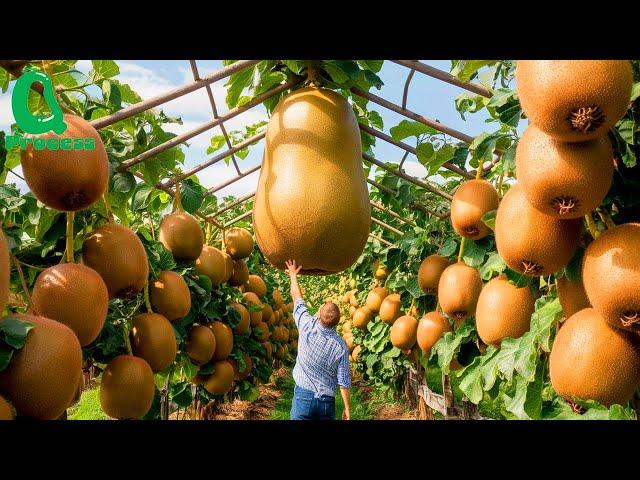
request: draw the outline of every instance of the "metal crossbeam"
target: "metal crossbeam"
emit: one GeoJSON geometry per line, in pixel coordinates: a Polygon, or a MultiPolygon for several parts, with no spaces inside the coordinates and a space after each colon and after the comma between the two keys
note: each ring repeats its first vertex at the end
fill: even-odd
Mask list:
{"type": "Polygon", "coordinates": [[[417,227],[417,225],[412,221],[404,218],[400,215],[381,204],[377,202],[371,201],[370,200],[370,204],[375,208],[395,218],[399,221],[410,226],[417,227]]]}
{"type": "Polygon", "coordinates": [[[369,237],[374,239],[385,245],[389,247],[392,247],[393,245],[392,243],[378,236],[371,233],[370,232],[369,237]]]}
{"type": "Polygon", "coordinates": [[[256,192],[255,191],[251,193],[243,196],[230,203],[223,206],[218,210],[209,217],[216,217],[229,210],[245,202],[255,196],[256,192]]]}
{"type": "Polygon", "coordinates": [[[226,187],[247,176],[257,171],[261,168],[261,164],[259,164],[239,175],[228,180],[209,189],[205,194],[205,196],[214,194],[216,192],[226,187]]]}
{"type": "Polygon", "coordinates": [[[372,216],[371,218],[372,222],[400,236],[404,235],[403,232],[383,222],[372,216]]]}
{"type": "Polygon", "coordinates": [[[441,214],[434,211],[423,205],[416,202],[412,202],[410,205],[411,208],[416,208],[430,215],[432,215],[442,219],[448,218],[450,216],[450,212],[443,213],[441,214]]]}
{"type": "Polygon", "coordinates": [[[238,222],[252,215],[253,210],[250,210],[246,212],[237,217],[230,221],[225,224],[224,225],[224,229],[226,229],[238,222]]]}
{"type": "Polygon", "coordinates": [[[367,183],[368,183],[374,186],[379,189],[379,190],[392,195],[395,196],[397,195],[397,192],[392,189],[381,184],[371,179],[367,178],[367,183]]]}

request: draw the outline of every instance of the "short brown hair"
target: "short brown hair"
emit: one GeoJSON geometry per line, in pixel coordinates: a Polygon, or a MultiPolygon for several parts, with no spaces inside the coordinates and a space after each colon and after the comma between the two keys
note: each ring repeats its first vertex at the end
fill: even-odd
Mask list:
{"type": "Polygon", "coordinates": [[[335,303],[331,302],[327,302],[320,308],[319,313],[319,317],[320,321],[323,326],[332,328],[336,326],[339,322],[340,318],[340,311],[338,307],[335,303]]]}

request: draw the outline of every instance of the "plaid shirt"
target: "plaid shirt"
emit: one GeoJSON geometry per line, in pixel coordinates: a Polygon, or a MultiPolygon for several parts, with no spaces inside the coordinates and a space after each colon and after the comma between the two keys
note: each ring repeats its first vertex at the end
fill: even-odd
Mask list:
{"type": "Polygon", "coordinates": [[[299,337],[298,352],[293,373],[293,377],[296,383],[300,387],[314,392],[316,398],[325,395],[334,397],[338,386],[346,388],[351,386],[349,362],[349,352],[345,342],[338,334],[335,329],[323,326],[317,317],[311,316],[303,299],[299,299],[294,303],[293,316],[299,331],[299,337]]]}

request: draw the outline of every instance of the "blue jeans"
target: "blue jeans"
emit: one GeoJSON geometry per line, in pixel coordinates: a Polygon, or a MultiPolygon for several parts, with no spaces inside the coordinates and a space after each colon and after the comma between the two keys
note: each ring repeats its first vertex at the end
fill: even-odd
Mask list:
{"type": "Polygon", "coordinates": [[[314,398],[314,392],[301,388],[295,385],[290,416],[290,420],[335,420],[335,397],[324,395],[318,398],[314,398]]]}

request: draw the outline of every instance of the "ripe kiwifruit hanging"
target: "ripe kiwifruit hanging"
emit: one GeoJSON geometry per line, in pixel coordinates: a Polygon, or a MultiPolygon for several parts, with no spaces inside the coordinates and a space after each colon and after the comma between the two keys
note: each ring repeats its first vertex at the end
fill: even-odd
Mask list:
{"type": "Polygon", "coordinates": [[[517,178],[524,191],[530,204],[543,213],[562,219],[580,218],[598,207],[606,195],[611,185],[614,170],[613,151],[609,139],[605,136],[590,141],[577,143],[565,143],[553,139],[534,126],[528,126],[517,145],[516,160],[517,178]]]}
{"type": "Polygon", "coordinates": [[[579,142],[604,136],[607,132],[625,113],[629,107],[633,78],[631,63],[627,60],[521,60],[517,62],[515,75],[517,91],[521,106],[529,121],[547,134],[559,140],[567,142],[579,142]]]}
{"type": "Polygon", "coordinates": [[[205,378],[204,383],[204,387],[210,394],[219,395],[228,393],[232,388],[235,375],[232,365],[227,360],[215,361],[213,365],[214,369],[214,373],[205,378]]]}
{"type": "Polygon", "coordinates": [[[71,328],[77,336],[82,346],[89,345],[97,338],[105,322],[108,310],[109,294],[106,286],[102,278],[95,270],[80,264],[67,263],[55,265],[44,270],[38,277],[32,293],[32,306],[38,314],[64,324],[71,328]]]}
{"type": "Polygon", "coordinates": [[[191,297],[189,289],[183,277],[177,273],[172,271],[163,271],[158,274],[157,279],[149,283],[149,297],[154,311],[164,316],[169,320],[173,322],[186,316],[189,312],[191,308],[191,297]]]}
{"type": "Polygon", "coordinates": [[[284,300],[283,296],[281,292],[278,288],[275,288],[272,293],[272,298],[275,304],[276,308],[279,308],[284,305],[284,300]]]}
{"type": "Polygon", "coordinates": [[[243,305],[235,302],[231,304],[232,308],[237,311],[240,316],[240,321],[234,329],[234,333],[241,335],[247,332],[249,328],[250,324],[250,313],[247,308],[243,305]]]}
{"type": "Polygon", "coordinates": [[[350,318],[353,318],[355,312],[357,308],[351,305],[350,304],[349,310],[349,314],[350,318]]]}
{"type": "Polygon", "coordinates": [[[208,325],[212,330],[216,339],[216,345],[213,357],[214,360],[225,360],[231,352],[233,348],[233,333],[230,326],[220,321],[215,321],[208,325]]]}
{"type": "Polygon", "coordinates": [[[255,307],[260,307],[261,310],[255,311],[248,307],[251,321],[251,326],[257,326],[262,320],[262,304],[260,300],[256,294],[252,292],[247,292],[243,294],[244,301],[251,305],[255,307]]]}
{"type": "Polygon", "coordinates": [[[418,345],[423,352],[428,354],[431,349],[446,332],[452,331],[449,321],[441,314],[437,311],[433,311],[425,314],[419,321],[417,329],[417,341],[418,345]]]}
{"type": "Polygon", "coordinates": [[[231,358],[228,361],[232,366],[234,373],[234,380],[241,380],[249,376],[252,370],[253,363],[250,356],[246,353],[243,353],[243,357],[245,365],[244,369],[241,372],[238,367],[238,363],[235,359],[231,358]]]}
{"type": "Polygon", "coordinates": [[[234,267],[233,260],[229,254],[225,252],[223,252],[222,251],[225,262],[225,274],[222,283],[224,283],[228,282],[231,277],[232,276],[234,267]]]}
{"type": "Polygon", "coordinates": [[[345,333],[342,337],[346,344],[346,345],[350,352],[354,349],[354,338],[353,334],[349,333],[345,333]]]}
{"type": "Polygon", "coordinates": [[[225,246],[227,252],[234,260],[243,259],[249,257],[253,249],[254,244],[252,236],[246,229],[234,227],[227,231],[224,238],[225,246]]]}
{"type": "Polygon", "coordinates": [[[204,242],[204,235],[199,223],[194,217],[184,211],[165,215],[160,224],[159,231],[159,240],[172,254],[176,260],[191,261],[197,260],[202,251],[204,242]]]}
{"type": "MultiPolygon", "coordinates": [[[[33,139],[34,142],[58,139],[59,149],[45,148],[36,151],[33,144],[29,144],[26,150],[21,150],[21,164],[25,181],[36,198],[49,207],[61,211],[75,211],[87,208],[102,197],[107,188],[109,168],[106,150],[98,133],[87,121],[77,115],[65,114],[64,120],[68,127],[60,136],[51,131],[38,135],[25,135],[25,138],[33,139]],[[91,139],[94,145],[94,149],[73,150],[69,148],[61,148],[64,143],[74,144],[76,139],[91,139]]],[[[87,142],[83,140],[85,147],[87,142]]]]}
{"type": "Polygon", "coordinates": [[[14,420],[14,415],[13,410],[11,406],[4,398],[0,396],[0,421],[10,420],[14,420]]]}
{"type": "Polygon", "coordinates": [[[192,362],[197,365],[202,365],[208,363],[213,357],[216,346],[216,338],[211,329],[201,325],[193,325],[189,331],[189,333],[185,343],[187,353],[192,362]]]}
{"type": "Polygon", "coordinates": [[[435,254],[427,257],[422,261],[418,271],[418,283],[423,292],[429,295],[436,295],[441,274],[451,263],[447,258],[440,255],[435,254]]]}
{"type": "Polygon", "coordinates": [[[102,409],[109,417],[120,419],[140,419],[145,416],[152,406],[155,389],[152,370],[148,363],[142,358],[130,355],[119,355],[109,363],[102,374],[100,388],[100,401],[102,409]]]}
{"type": "Polygon", "coordinates": [[[554,341],[550,356],[550,376],[552,385],[558,394],[571,402],[577,399],[588,400],[595,400],[608,407],[614,404],[625,405],[632,397],[637,387],[640,376],[640,351],[637,337],[627,332],[611,327],[594,308],[586,308],[567,319],[559,330],[554,341]]]}
{"type": "Polygon", "coordinates": [[[241,286],[247,283],[249,277],[249,273],[247,265],[243,260],[233,260],[233,272],[231,276],[228,281],[230,285],[235,286],[241,286]]]}
{"type": "Polygon", "coordinates": [[[495,224],[495,236],[497,251],[508,266],[514,270],[529,276],[549,275],[557,271],[566,265],[572,257],[576,250],[580,235],[582,224],[581,219],[561,220],[545,215],[530,205],[526,198],[524,188],[519,184],[512,186],[503,198],[497,212],[495,224]]]}
{"type": "Polygon", "coordinates": [[[146,283],[149,272],[147,254],[141,241],[131,229],[114,223],[109,223],[94,231],[83,243],[82,252],[82,263],[98,272],[103,279],[108,290],[110,298],[130,298],[141,291],[146,283]]]}
{"type": "Polygon", "coordinates": [[[367,297],[365,304],[371,311],[375,312],[379,311],[383,300],[389,293],[387,289],[383,287],[377,287],[370,291],[367,297]]]}
{"type": "Polygon", "coordinates": [[[223,252],[214,247],[204,245],[195,265],[195,271],[199,274],[203,274],[210,278],[213,286],[219,286],[225,280],[227,264],[223,252]]]}
{"type": "Polygon", "coordinates": [[[0,232],[0,315],[1,315],[8,298],[9,288],[10,274],[9,251],[6,239],[1,229],[0,232]]]}
{"type": "Polygon", "coordinates": [[[456,320],[462,320],[471,316],[475,315],[478,298],[482,289],[482,281],[479,272],[474,268],[469,266],[462,262],[458,262],[446,268],[441,275],[438,287],[438,294],[439,302],[443,312],[448,316],[456,320]]]}
{"type": "Polygon", "coordinates": [[[401,297],[399,294],[390,294],[385,297],[380,306],[379,311],[379,315],[381,320],[386,323],[393,324],[396,319],[401,315],[401,310],[402,306],[401,297]]]}
{"type": "Polygon", "coordinates": [[[267,359],[271,359],[273,354],[273,347],[270,341],[266,341],[268,342],[262,342],[262,344],[264,347],[266,351],[266,355],[267,359]]]}
{"type": "Polygon", "coordinates": [[[286,356],[286,352],[285,347],[281,345],[281,346],[278,347],[274,355],[277,359],[281,360],[285,358],[286,356]]]}
{"type": "Polygon", "coordinates": [[[612,228],[604,232],[587,247],[583,260],[583,281],[586,293],[591,304],[605,319],[608,323],[614,326],[636,332],[640,332],[640,291],[638,287],[640,283],[640,223],[627,223],[612,228]]]}
{"type": "Polygon", "coordinates": [[[560,278],[556,278],[556,286],[559,300],[562,307],[564,317],[568,318],[579,311],[583,309],[591,307],[581,278],[576,281],[571,281],[566,275],[560,278]]]}
{"type": "Polygon", "coordinates": [[[247,283],[245,285],[245,292],[252,292],[260,298],[264,297],[266,294],[267,288],[265,283],[262,278],[257,275],[249,275],[247,283]]]}
{"type": "Polygon", "coordinates": [[[506,338],[517,339],[526,333],[530,328],[531,315],[533,314],[535,299],[529,287],[527,286],[520,288],[510,283],[506,277],[500,276],[488,282],[481,291],[476,308],[476,326],[478,335],[483,342],[488,345],[500,346],[501,341],[506,338]]]}
{"type": "Polygon", "coordinates": [[[358,307],[353,316],[353,326],[362,330],[366,329],[367,325],[372,319],[375,313],[365,306],[364,305],[363,307],[358,307]]]}
{"type": "Polygon", "coordinates": [[[498,208],[499,200],[499,196],[494,186],[486,180],[480,179],[475,179],[466,181],[460,185],[453,197],[451,204],[450,216],[452,225],[455,231],[462,236],[474,240],[478,240],[487,236],[491,231],[484,223],[481,218],[485,214],[498,208]]]}
{"type": "Polygon", "coordinates": [[[353,350],[351,353],[351,358],[354,363],[356,363],[359,361],[359,357],[362,350],[362,349],[361,345],[357,345],[353,350]]]}
{"type": "Polygon", "coordinates": [[[176,339],[173,327],[167,318],[160,314],[156,313],[143,313],[134,317],[130,334],[132,350],[135,356],[144,358],[155,373],[165,369],[174,362],[177,352],[176,339]]]}
{"type": "Polygon", "coordinates": [[[262,316],[262,320],[269,324],[273,323],[274,317],[274,313],[273,309],[268,303],[264,302],[263,305],[262,316]]]}
{"type": "Polygon", "coordinates": [[[350,305],[357,308],[358,307],[359,307],[358,301],[356,297],[357,292],[358,294],[357,290],[355,290],[350,297],[349,300],[350,305]]]}
{"type": "Polygon", "coordinates": [[[391,327],[390,332],[390,339],[392,344],[396,347],[405,350],[412,348],[415,344],[417,340],[417,334],[418,322],[413,316],[405,315],[396,320],[391,327]]]}
{"type": "MultiPolygon", "coordinates": [[[[10,401],[20,415],[40,419],[58,419],[70,404],[75,395],[82,367],[82,351],[77,336],[68,326],[44,317],[25,314],[15,314],[10,317],[32,323],[33,327],[28,333],[23,348],[14,352],[7,368],[0,373],[0,395],[10,401]]],[[[8,319],[0,319],[0,324],[8,319]]]]}
{"type": "Polygon", "coordinates": [[[267,323],[260,321],[252,330],[252,332],[259,342],[263,342],[269,340],[270,336],[270,332],[267,323]]]}

